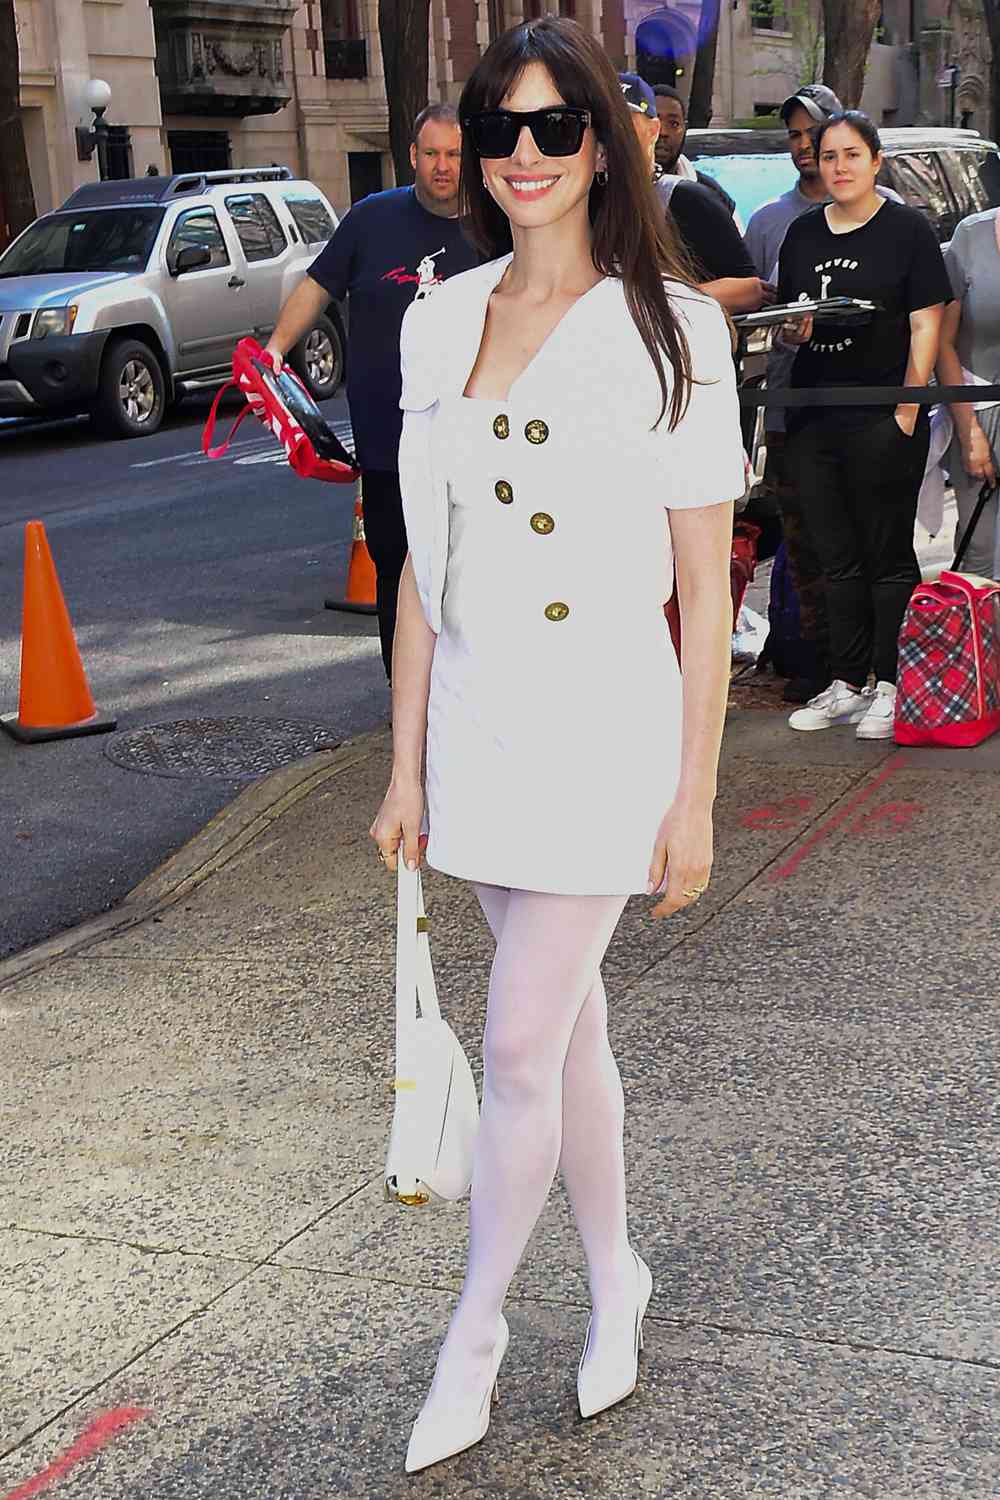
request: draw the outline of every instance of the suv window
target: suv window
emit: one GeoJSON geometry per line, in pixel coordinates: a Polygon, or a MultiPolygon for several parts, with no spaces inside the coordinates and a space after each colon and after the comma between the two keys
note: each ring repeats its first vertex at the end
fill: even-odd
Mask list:
{"type": "Polygon", "coordinates": [[[181,249],[191,246],[204,247],[210,250],[212,258],[207,270],[229,265],[229,257],[215,212],[211,208],[203,207],[183,212],[178,218],[172,230],[167,250],[168,265],[172,265],[181,249]]]}
{"type": "Polygon", "coordinates": [[[1000,199],[1000,161],[991,160],[992,153],[955,147],[940,150],[939,157],[957,203],[959,218],[996,206],[1000,199]],[[992,177],[992,193],[984,177],[984,171],[992,177]]]}
{"type": "Polygon", "coordinates": [[[319,198],[285,195],[284,201],[305,243],[327,242],[333,235],[335,226],[327,209],[319,198]]]}
{"type": "Polygon", "coordinates": [[[893,185],[907,203],[926,212],[939,240],[943,241],[951,238],[957,222],[956,214],[933,152],[921,151],[889,155],[887,159],[893,185]]]}
{"type": "Polygon", "coordinates": [[[284,232],[271,205],[265,196],[260,194],[248,194],[226,197],[225,204],[231,215],[247,261],[252,262],[269,259],[281,254],[287,243],[284,232]]]}
{"type": "Polygon", "coordinates": [[[145,268],[163,217],[163,210],[154,206],[47,215],[36,220],[0,259],[0,276],[41,275],[70,271],[92,272],[121,271],[139,272],[145,268]]]}

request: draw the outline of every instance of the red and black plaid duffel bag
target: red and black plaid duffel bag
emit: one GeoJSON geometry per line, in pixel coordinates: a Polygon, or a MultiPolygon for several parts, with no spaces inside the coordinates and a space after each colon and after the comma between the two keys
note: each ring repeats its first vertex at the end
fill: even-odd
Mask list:
{"type": "Polygon", "coordinates": [[[899,659],[894,731],[897,744],[972,747],[1000,729],[1000,584],[946,571],[937,582],[918,585],[911,598],[899,637],[899,659]]]}
{"type": "Polygon", "coordinates": [[[900,633],[894,735],[898,744],[973,747],[1000,729],[1000,583],[958,572],[984,509],[994,490],[988,481],[981,488],[976,507],[958,545],[951,571],[944,571],[936,583],[918,584],[911,597],[900,633]]]}

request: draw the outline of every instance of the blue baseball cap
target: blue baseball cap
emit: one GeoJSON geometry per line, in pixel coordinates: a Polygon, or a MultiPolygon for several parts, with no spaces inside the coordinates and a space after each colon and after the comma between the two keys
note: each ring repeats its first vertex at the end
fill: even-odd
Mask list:
{"type": "Polygon", "coordinates": [[[636,73],[622,72],[618,76],[623,95],[629,108],[652,118],[656,118],[656,102],[652,87],[636,73]]]}

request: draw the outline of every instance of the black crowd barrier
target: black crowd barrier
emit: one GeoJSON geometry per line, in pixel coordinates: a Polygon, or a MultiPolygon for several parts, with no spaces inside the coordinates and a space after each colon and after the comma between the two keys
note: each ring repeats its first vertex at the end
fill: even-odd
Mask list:
{"type": "Polygon", "coordinates": [[[1000,401],[1000,385],[955,386],[783,388],[771,389],[744,386],[739,389],[740,406],[744,408],[768,407],[845,406],[892,406],[903,404],[927,406],[985,401],[1000,401]]]}

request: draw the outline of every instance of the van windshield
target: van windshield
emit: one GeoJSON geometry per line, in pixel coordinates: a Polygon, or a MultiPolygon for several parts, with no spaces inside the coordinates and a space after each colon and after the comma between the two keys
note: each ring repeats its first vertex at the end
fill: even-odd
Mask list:
{"type": "Polygon", "coordinates": [[[73,272],[137,272],[145,269],[164,214],[164,208],[143,206],[49,214],[35,221],[0,258],[0,277],[26,276],[73,272]]]}

